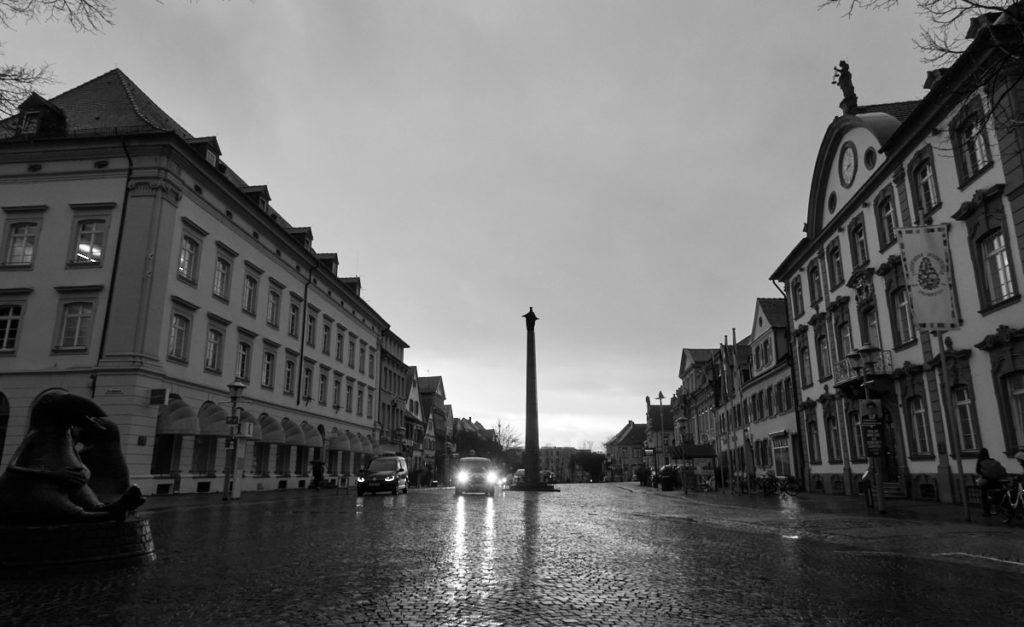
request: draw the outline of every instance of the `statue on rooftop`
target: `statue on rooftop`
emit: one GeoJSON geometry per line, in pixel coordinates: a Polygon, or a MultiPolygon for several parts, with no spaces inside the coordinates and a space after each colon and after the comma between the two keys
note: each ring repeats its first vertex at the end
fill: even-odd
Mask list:
{"type": "Polygon", "coordinates": [[[838,67],[834,67],[834,75],[832,83],[839,86],[843,94],[843,99],[839,106],[847,113],[855,113],[857,106],[857,99],[852,80],[852,75],[850,71],[848,63],[844,60],[840,60],[838,67]]]}

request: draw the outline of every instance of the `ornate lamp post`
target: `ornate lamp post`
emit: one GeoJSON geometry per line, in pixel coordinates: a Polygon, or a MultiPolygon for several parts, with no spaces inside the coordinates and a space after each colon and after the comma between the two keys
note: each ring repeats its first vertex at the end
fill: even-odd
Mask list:
{"type": "MultiPolygon", "coordinates": [[[[226,441],[226,466],[224,475],[223,501],[230,498],[239,498],[232,494],[232,482],[236,482],[236,464],[239,429],[238,400],[246,386],[237,380],[227,385],[230,395],[231,411],[228,421],[229,435],[226,441]]],[[[240,489],[235,491],[240,497],[240,489]]]]}
{"type": "MultiPolygon", "coordinates": [[[[883,427],[881,413],[873,412],[862,416],[858,410],[860,426],[867,450],[872,459],[872,481],[876,502],[877,511],[880,515],[885,513],[883,482],[884,442],[881,433],[883,427]]],[[[877,403],[870,398],[870,386],[874,381],[868,378],[874,371],[872,355],[878,349],[870,345],[866,345],[858,349],[850,352],[847,357],[857,374],[860,386],[864,392],[864,404],[865,408],[877,407],[877,403]]]]}

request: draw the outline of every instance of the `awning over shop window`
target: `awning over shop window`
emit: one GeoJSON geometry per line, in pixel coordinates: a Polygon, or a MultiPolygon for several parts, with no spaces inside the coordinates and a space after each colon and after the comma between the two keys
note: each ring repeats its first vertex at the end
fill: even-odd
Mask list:
{"type": "Polygon", "coordinates": [[[285,444],[285,434],[284,429],[279,420],[268,414],[264,413],[259,416],[259,423],[261,430],[261,442],[268,443],[285,444]]]}
{"type": "Polygon", "coordinates": [[[215,403],[211,402],[206,402],[200,408],[198,413],[199,427],[200,427],[199,434],[205,436],[209,436],[226,437],[230,435],[229,428],[227,422],[228,414],[224,409],[215,403]]]}
{"type": "Polygon", "coordinates": [[[347,436],[336,429],[331,432],[328,439],[327,446],[329,450],[350,450],[350,445],[347,436]]]}
{"type": "Polygon", "coordinates": [[[170,394],[168,404],[161,405],[157,418],[156,435],[198,435],[200,431],[200,424],[195,410],[189,405],[177,394],[170,394]]]}
{"type": "Polygon", "coordinates": [[[323,438],[317,429],[310,424],[304,421],[300,426],[305,438],[305,445],[311,447],[323,447],[323,438]]]}
{"type": "Polygon", "coordinates": [[[259,442],[262,438],[262,431],[261,426],[257,418],[251,413],[243,409],[240,412],[240,425],[239,436],[253,439],[259,442]]]}
{"type": "Polygon", "coordinates": [[[286,418],[285,417],[282,421],[285,437],[285,444],[300,446],[306,446],[306,440],[300,425],[286,418]]]}

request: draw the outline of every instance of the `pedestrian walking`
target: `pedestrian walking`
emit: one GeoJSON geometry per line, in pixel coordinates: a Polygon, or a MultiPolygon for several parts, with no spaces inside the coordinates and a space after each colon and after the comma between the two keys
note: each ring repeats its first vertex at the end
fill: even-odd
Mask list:
{"type": "Polygon", "coordinates": [[[980,448],[978,455],[975,471],[977,477],[975,481],[980,490],[983,513],[983,517],[991,517],[990,490],[1000,487],[998,482],[1006,475],[1006,471],[1000,462],[990,457],[987,448],[980,448]]]}
{"type": "Polygon", "coordinates": [[[311,487],[312,489],[319,490],[324,477],[324,465],[322,461],[312,461],[312,471],[313,479],[311,487]]]}

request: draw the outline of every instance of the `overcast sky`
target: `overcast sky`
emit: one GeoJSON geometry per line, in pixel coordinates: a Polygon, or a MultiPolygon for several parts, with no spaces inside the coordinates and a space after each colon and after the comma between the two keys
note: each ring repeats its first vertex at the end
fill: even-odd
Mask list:
{"type": "Polygon", "coordinates": [[[118,67],[194,136],[216,135],[229,166],[252,185],[267,184],[275,210],[294,225],[312,227],[316,251],[338,253],[343,276],[361,276],[364,297],[409,345],[405,360],[423,375],[442,376],[453,413],[493,426],[498,418],[525,434],[526,311],[536,312],[540,445],[598,447],[630,421],[644,421],[646,397],[675,391],[682,348],[717,347],[724,337],[749,335],[756,297],[779,297],[768,277],[802,236],[813,164],[826,127],[839,112],[840,90],[830,83],[838,60],[848,60],[861,105],[921,98],[926,69],[912,43],[920,24],[910,7],[845,16],[815,0],[686,2],[679,0],[417,0],[254,2],[115,2],[115,24],[96,36],[53,24],[18,25],[16,32],[0,32],[5,63],[51,63],[59,81],[42,94],[51,97],[118,67]]]}

